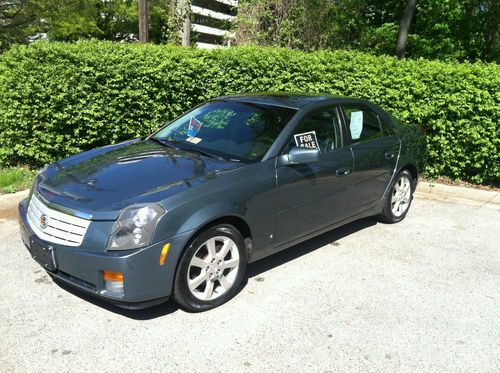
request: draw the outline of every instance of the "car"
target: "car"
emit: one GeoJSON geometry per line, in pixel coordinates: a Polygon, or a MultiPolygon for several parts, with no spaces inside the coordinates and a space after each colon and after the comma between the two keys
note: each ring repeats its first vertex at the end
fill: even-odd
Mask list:
{"type": "Polygon", "coordinates": [[[375,216],[388,223],[400,222],[408,213],[423,164],[423,134],[417,126],[402,124],[378,106],[366,100],[307,94],[262,93],[220,97],[201,104],[167,124],[149,136],[87,151],[50,164],[38,173],[28,198],[19,203],[19,217],[23,241],[32,256],[54,279],[122,307],[136,309],[155,305],[172,298],[185,310],[197,312],[220,306],[235,295],[243,283],[247,264],[261,259],[340,226],[364,217],[375,216]]]}

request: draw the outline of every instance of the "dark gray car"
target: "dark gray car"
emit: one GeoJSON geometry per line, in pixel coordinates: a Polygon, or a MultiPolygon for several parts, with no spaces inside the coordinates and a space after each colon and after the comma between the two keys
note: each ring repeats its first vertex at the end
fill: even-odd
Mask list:
{"type": "Polygon", "coordinates": [[[408,211],[422,165],[423,136],[415,126],[401,124],[376,105],[363,100],[311,95],[256,94],[222,97],[198,106],[145,139],[137,139],[88,151],[51,164],[38,174],[29,197],[18,205],[23,240],[33,257],[56,279],[123,307],[140,308],[160,303],[172,297],[187,310],[202,311],[221,305],[236,293],[244,277],[247,263],[260,259],[334,228],[360,218],[375,215],[385,222],[393,223],[402,220],[408,211]]]}

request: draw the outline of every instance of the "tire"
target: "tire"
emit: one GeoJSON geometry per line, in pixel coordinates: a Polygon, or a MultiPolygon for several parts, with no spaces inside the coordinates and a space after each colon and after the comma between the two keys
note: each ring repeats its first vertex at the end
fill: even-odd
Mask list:
{"type": "Polygon", "coordinates": [[[180,260],[174,282],[173,298],[185,310],[193,312],[202,312],[219,306],[231,299],[238,291],[245,274],[248,256],[244,240],[240,232],[233,225],[224,224],[209,228],[195,236],[188,245],[180,260]]]}
{"type": "Polygon", "coordinates": [[[413,194],[415,187],[415,182],[411,173],[407,170],[402,170],[395,178],[391,186],[384,205],[383,210],[379,217],[380,221],[391,224],[399,222],[404,219],[410,208],[413,198],[413,194]]]}

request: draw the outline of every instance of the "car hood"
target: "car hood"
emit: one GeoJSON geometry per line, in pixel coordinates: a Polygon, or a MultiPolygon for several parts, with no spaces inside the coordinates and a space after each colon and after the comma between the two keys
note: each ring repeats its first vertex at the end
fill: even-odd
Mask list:
{"type": "Polygon", "coordinates": [[[92,150],[52,164],[37,177],[36,186],[37,193],[50,204],[76,211],[95,220],[114,220],[123,208],[135,203],[145,203],[158,202],[172,195],[217,178],[222,173],[242,167],[242,164],[204,156],[191,152],[167,148],[157,143],[147,140],[134,140],[128,142],[92,150]]]}

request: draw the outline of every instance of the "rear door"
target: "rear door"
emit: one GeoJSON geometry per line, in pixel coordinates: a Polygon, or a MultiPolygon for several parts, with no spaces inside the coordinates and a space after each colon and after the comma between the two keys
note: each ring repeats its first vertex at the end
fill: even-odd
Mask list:
{"type": "Polygon", "coordinates": [[[400,140],[393,132],[391,128],[384,124],[377,112],[362,104],[346,104],[341,106],[344,119],[347,129],[347,133],[351,141],[351,149],[354,157],[353,176],[353,207],[358,213],[376,206],[382,197],[390,181],[396,165],[400,147],[400,140]]]}

